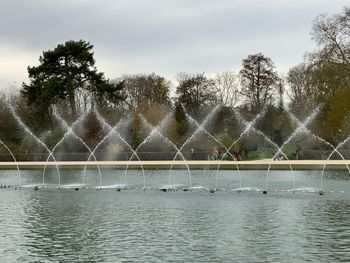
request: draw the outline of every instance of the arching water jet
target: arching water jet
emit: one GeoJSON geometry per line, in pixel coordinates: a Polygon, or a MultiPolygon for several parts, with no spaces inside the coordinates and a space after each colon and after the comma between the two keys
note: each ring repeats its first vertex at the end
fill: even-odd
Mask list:
{"type": "MultiPolygon", "coordinates": [[[[97,110],[95,110],[95,113],[97,118],[109,131],[113,133],[131,150],[133,154],[135,154],[139,161],[140,161],[140,158],[131,146],[120,134],[115,127],[110,126],[104,118],[99,114],[97,110]]],[[[144,169],[142,164],[140,162],[140,166],[141,166],[144,184],[143,185],[144,189],[146,187],[145,184],[146,184],[145,179],[144,169]]],[[[126,186],[126,173],[125,171],[124,178],[124,183],[126,186]]]]}
{"type": "Polygon", "coordinates": [[[56,168],[57,172],[58,180],[58,187],[62,186],[61,185],[61,181],[59,168],[57,164],[57,162],[55,158],[50,150],[43,141],[38,138],[29,128],[28,126],[23,123],[23,122],[17,114],[11,104],[7,102],[8,103],[6,103],[11,112],[13,116],[16,120],[21,128],[28,134],[32,137],[33,137],[36,142],[40,145],[48,152],[50,158],[50,156],[51,156],[55,163],[56,168]]]}

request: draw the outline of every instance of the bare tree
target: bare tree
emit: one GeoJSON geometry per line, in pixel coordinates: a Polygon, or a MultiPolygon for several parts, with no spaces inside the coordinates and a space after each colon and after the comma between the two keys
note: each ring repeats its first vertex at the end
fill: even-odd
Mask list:
{"type": "Polygon", "coordinates": [[[316,42],[320,48],[317,52],[309,54],[309,56],[313,62],[318,63],[323,63],[340,64],[347,65],[347,67],[350,67],[350,7],[345,7],[342,13],[329,17],[325,14],[319,15],[314,21],[311,35],[316,42]]]}
{"type": "Polygon", "coordinates": [[[217,91],[218,100],[225,106],[230,107],[235,107],[238,102],[239,95],[240,89],[240,79],[238,74],[237,74],[233,71],[222,71],[217,73],[214,79],[215,84],[217,91]]]}
{"type": "Polygon", "coordinates": [[[313,71],[311,67],[304,63],[295,66],[291,68],[288,72],[286,80],[289,86],[289,90],[288,90],[287,94],[291,101],[292,108],[296,111],[307,111],[307,109],[312,109],[316,107],[317,103],[317,97],[320,95],[316,86],[315,83],[313,71]]]}
{"type": "Polygon", "coordinates": [[[178,102],[184,104],[186,108],[190,109],[194,113],[198,113],[202,106],[206,106],[216,104],[217,102],[215,82],[204,75],[204,73],[194,74],[187,74],[183,73],[178,75],[178,80],[179,84],[176,89],[176,92],[178,96],[178,102]]]}
{"type": "Polygon", "coordinates": [[[170,81],[166,80],[165,78],[155,74],[156,73],[151,74],[146,74],[124,75],[122,78],[125,86],[124,91],[126,94],[126,103],[130,109],[135,109],[140,106],[144,105],[159,104],[170,105],[170,99],[169,94],[171,85],[170,81]]]}
{"type": "Polygon", "coordinates": [[[253,113],[256,113],[260,111],[264,105],[272,103],[274,97],[278,92],[278,85],[277,85],[279,78],[271,59],[267,57],[260,53],[256,54],[250,55],[242,61],[242,67],[243,67],[240,71],[242,88],[241,93],[245,98],[248,105],[253,113]]]}

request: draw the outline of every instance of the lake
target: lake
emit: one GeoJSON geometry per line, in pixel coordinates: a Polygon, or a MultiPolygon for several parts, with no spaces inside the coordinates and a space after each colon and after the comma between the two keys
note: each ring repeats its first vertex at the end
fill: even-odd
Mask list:
{"type": "Polygon", "coordinates": [[[0,170],[0,184],[23,185],[20,189],[8,188],[0,189],[0,255],[3,262],[186,262],[350,262],[350,175],[345,171],[326,171],[323,184],[325,195],[319,195],[321,172],[317,170],[311,171],[271,171],[268,180],[268,194],[264,195],[261,190],[266,188],[266,171],[220,171],[217,178],[218,191],[211,193],[207,190],[216,186],[216,171],[208,170],[191,170],[192,191],[182,191],[182,186],[188,185],[189,177],[186,170],[176,170],[170,173],[170,183],[178,186],[178,191],[162,192],[156,189],[169,183],[169,170],[145,170],[146,190],[143,190],[143,176],[141,171],[132,170],[127,173],[117,170],[102,170],[101,185],[107,188],[112,188],[116,185],[127,185],[127,189],[105,189],[98,191],[93,186],[100,186],[100,179],[96,170],[88,170],[84,179],[87,188],[75,191],[74,187],[83,183],[82,171],[68,170],[61,170],[61,189],[57,189],[57,175],[54,169],[50,169],[45,176],[46,189],[33,190],[31,186],[42,182],[42,170],[22,170],[20,179],[15,170],[0,170]],[[248,190],[238,192],[236,188],[240,186],[248,190]],[[295,184],[296,191],[287,191],[295,184]]]}

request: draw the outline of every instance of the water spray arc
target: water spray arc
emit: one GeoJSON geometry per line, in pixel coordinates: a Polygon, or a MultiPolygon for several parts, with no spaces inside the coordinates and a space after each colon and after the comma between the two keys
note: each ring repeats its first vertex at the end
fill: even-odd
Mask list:
{"type": "MultiPolygon", "coordinates": [[[[192,134],[179,148],[174,144],[176,148],[175,148],[177,152],[176,153],[172,161],[169,171],[169,185],[170,183],[171,173],[176,159],[179,155],[184,160],[186,160],[182,154],[182,151],[185,146],[191,141],[194,139],[197,134],[203,131],[202,127],[203,128],[209,122],[220,107],[220,105],[217,105],[206,117],[203,121],[201,125],[199,125],[195,131],[192,134]]],[[[192,187],[191,176],[190,170],[187,164],[190,181],[190,187],[192,187]]],[[[182,105],[181,105],[185,113],[186,115],[187,113],[187,112],[184,106],[182,105]]]]}
{"type": "MultiPolygon", "coordinates": [[[[161,133],[157,127],[153,127],[143,116],[140,116],[140,117],[143,122],[151,131],[150,135],[157,135],[167,143],[173,147],[177,152],[185,163],[187,169],[189,180],[189,189],[193,188],[192,187],[192,181],[190,169],[186,159],[185,158],[178,147],[177,147],[175,143],[174,143],[161,133]]],[[[168,180],[169,188],[171,185],[171,181],[170,170],[169,172],[168,180]]],[[[148,141],[151,137],[152,136],[146,138],[148,138],[148,141]]]]}
{"type": "MultiPolygon", "coordinates": [[[[157,126],[154,126],[146,137],[135,149],[135,153],[144,145],[155,135],[157,130],[161,129],[161,127],[165,126],[168,121],[169,121],[171,116],[172,116],[172,112],[170,112],[161,120],[157,126]]],[[[130,162],[134,156],[134,154],[133,153],[129,159],[130,162]]],[[[142,115],[139,115],[139,117],[145,119],[142,115]]],[[[127,168],[128,170],[128,165],[127,168]]]]}
{"type": "MultiPolygon", "coordinates": [[[[146,138],[137,146],[130,157],[128,161],[128,164],[126,165],[125,174],[128,172],[129,166],[129,162],[131,162],[133,158],[133,157],[137,157],[137,158],[140,162],[140,159],[137,153],[141,146],[142,146],[147,143],[152,136],[156,133],[156,130],[163,126],[163,125],[169,121],[172,114],[171,112],[164,117],[156,127],[153,127],[153,128],[146,138]]],[[[145,185],[145,176],[143,173],[144,179],[144,187],[145,185]]],[[[138,116],[142,119],[144,117],[140,116],[138,116]]]]}
{"type": "MultiPolygon", "coordinates": [[[[53,113],[54,117],[58,120],[60,124],[66,131],[64,135],[61,139],[54,147],[52,151],[53,153],[55,149],[55,148],[59,146],[64,140],[68,135],[71,135],[77,140],[87,149],[94,159],[96,162],[97,160],[91,149],[84,140],[80,137],[74,132],[74,128],[79,124],[84,121],[86,117],[88,114],[88,112],[86,112],[80,117],[70,126],[67,123],[58,113],[56,109],[53,109],[53,113]]],[[[99,176],[101,179],[101,172],[99,164],[97,164],[98,174],[99,172],[99,176]]],[[[44,175],[43,177],[43,186],[44,184],[44,175]]]]}
{"type": "MultiPolygon", "coordinates": [[[[227,151],[227,150],[226,146],[211,134],[201,125],[194,119],[193,120],[192,116],[187,113],[185,109],[184,110],[185,114],[187,119],[195,125],[196,125],[197,129],[199,129],[208,136],[212,139],[227,151]]],[[[242,188],[242,184],[241,175],[238,164],[239,163],[235,162],[236,169],[238,173],[239,177],[239,188],[242,188]]],[[[216,175],[215,182],[215,189],[219,188],[218,187],[218,179],[216,175]]],[[[234,158],[234,157],[228,150],[228,154],[233,160],[234,158]]]]}
{"type": "MultiPolygon", "coordinates": [[[[320,196],[324,194],[324,181],[327,166],[337,168],[341,165],[350,174],[349,160],[345,159],[350,136],[335,146],[312,131],[311,125],[320,112],[320,107],[316,107],[304,120],[298,119],[290,109],[285,105],[279,122],[287,120],[290,133],[280,145],[275,142],[259,128],[261,123],[266,123],[260,119],[269,120],[265,117],[266,107],[248,122],[238,108],[231,109],[232,117],[238,130],[232,143],[229,147],[218,137],[212,131],[209,124],[215,117],[220,108],[220,104],[212,108],[202,121],[198,121],[187,112],[186,108],[182,104],[183,116],[190,128],[184,141],[181,145],[177,145],[168,136],[168,132],[174,121],[174,108],[155,126],[141,114],[136,115],[141,124],[141,128],[143,141],[134,149],[128,142],[126,129],[130,124],[132,117],[126,115],[113,126],[101,115],[95,107],[91,108],[69,124],[63,118],[54,106],[50,114],[56,119],[55,123],[61,127],[54,131],[60,131],[60,137],[53,147],[45,145],[50,139],[51,130],[44,131],[38,136],[25,124],[10,103],[5,102],[9,112],[17,123],[16,127],[23,130],[21,137],[30,139],[32,147],[40,148],[40,153],[44,155],[44,161],[30,163],[17,161],[15,154],[0,138],[0,148],[3,147],[6,158],[12,158],[12,163],[4,162],[1,167],[10,167],[17,169],[18,179],[14,177],[13,186],[23,188],[34,186],[34,189],[57,187],[56,177],[48,177],[46,171],[48,166],[55,165],[58,179],[58,187],[79,189],[81,184],[61,184],[61,170],[65,167],[74,167],[85,164],[84,169],[77,180],[83,180],[84,187],[87,167],[96,166],[98,171],[99,183],[95,168],[92,173],[94,182],[88,185],[98,189],[110,188],[121,189],[133,189],[134,185],[127,186],[127,178],[133,177],[135,173],[128,174],[129,166],[137,166],[138,174],[142,169],[143,183],[143,189],[146,190],[146,179],[144,167],[158,165],[154,162],[143,162],[140,158],[141,147],[148,143],[156,146],[160,149],[165,149],[166,154],[161,156],[161,160],[166,159],[168,167],[168,178],[162,176],[161,180],[168,179],[168,183],[157,189],[161,191],[173,191],[181,189],[185,191],[201,189],[205,189],[214,194],[221,187],[219,177],[220,167],[231,167],[231,172],[239,174],[239,186],[236,178],[226,190],[247,191],[255,190],[260,191],[254,183],[250,184],[248,179],[242,183],[241,167],[264,167],[261,173],[266,173],[259,184],[265,186],[263,193],[267,193],[272,184],[272,191],[299,192],[318,192],[320,196]],[[255,136],[254,143],[268,148],[270,158],[265,160],[262,154],[254,162],[246,161],[239,162],[235,161],[236,153],[230,150],[237,148],[237,143],[245,138],[249,140],[255,136]],[[322,145],[317,154],[327,151],[326,160],[305,160],[295,161],[288,158],[289,146],[295,146],[302,145],[302,151],[306,140],[305,148],[322,145]],[[209,149],[213,143],[219,147],[222,152],[218,161],[208,162],[204,161],[206,154],[199,160],[192,154],[192,161],[188,161],[185,157],[188,149],[198,142],[200,149],[205,140],[205,148],[209,149]],[[72,153],[76,153],[75,148],[71,147],[66,148],[67,141],[76,140],[84,146],[83,154],[90,153],[88,158],[84,163],[70,162],[58,161],[58,149],[62,149],[62,153],[70,153],[67,149],[72,149],[72,153]],[[98,128],[102,133],[104,137],[96,142],[94,147],[89,147],[88,142],[79,136],[79,131],[85,127],[84,122],[90,114],[96,120],[98,128]],[[127,162],[119,162],[114,158],[115,162],[104,162],[105,158],[101,157],[99,162],[96,152],[103,153],[100,145],[114,143],[115,138],[122,149],[120,153],[127,154],[127,162]],[[215,189],[211,175],[207,186],[192,185],[192,165],[196,166],[203,165],[209,168],[215,165],[215,189]],[[297,169],[308,167],[314,167],[320,167],[321,176],[316,178],[316,187],[299,187],[300,181],[296,181],[297,169]],[[125,170],[120,173],[120,184],[102,185],[103,177],[100,169],[104,165],[111,166],[111,163],[124,166],[125,170]],[[24,173],[21,169],[22,165],[26,167],[42,167],[42,185],[40,182],[34,185],[24,183],[27,177],[22,177],[24,173]],[[290,171],[287,180],[287,189],[280,183],[281,177],[272,177],[269,172],[275,167],[280,167],[288,170],[288,164],[290,171]],[[185,183],[176,184],[174,170],[180,163],[182,170],[186,165],[186,171],[182,172],[185,183]],[[277,156],[284,160],[279,164],[275,161],[277,156]],[[293,185],[289,187],[291,176],[293,185]],[[53,178],[54,184],[48,184],[53,178]],[[108,140],[112,135],[113,140],[108,140]],[[51,158],[55,162],[49,162],[51,158]],[[318,184],[320,178],[320,189],[318,184]],[[297,183],[299,188],[295,188],[297,183]],[[278,189],[281,185],[283,189],[278,189]]],[[[140,177],[134,188],[141,189],[142,185],[140,177]]],[[[1,184],[1,188],[11,187],[6,176],[5,185],[1,184]]],[[[231,181],[231,177],[224,177],[223,182],[231,181]]],[[[152,189],[151,184],[147,189],[152,189]]],[[[147,146],[143,150],[148,151],[147,146]]],[[[164,165],[163,161],[158,163],[164,165]]],[[[149,156],[145,159],[153,158],[149,156]]]]}
{"type": "MultiPolygon", "coordinates": [[[[323,167],[322,169],[321,180],[320,186],[321,190],[322,192],[323,190],[323,182],[325,169],[327,165],[327,163],[333,155],[335,153],[339,150],[338,149],[345,145],[346,143],[350,141],[350,136],[347,137],[347,138],[337,145],[333,151],[332,151],[328,157],[327,156],[326,162],[323,167]]],[[[350,171],[348,166],[346,163],[347,169],[348,167],[349,174],[350,176],[350,171]]]]}
{"type": "MultiPolygon", "coordinates": [[[[283,142],[281,146],[273,156],[271,160],[272,162],[280,153],[281,155],[283,151],[282,151],[285,146],[294,138],[301,133],[305,132],[305,127],[311,123],[318,114],[319,112],[319,107],[316,108],[316,109],[312,111],[310,115],[301,123],[298,125],[287,139],[287,140],[283,142]]],[[[266,174],[266,190],[268,187],[268,183],[269,175],[271,168],[272,163],[270,163],[266,174]]],[[[295,175],[293,172],[293,190],[295,187],[295,175]]]]}
{"type": "MultiPolygon", "coordinates": [[[[257,121],[263,116],[264,116],[266,111],[266,106],[259,114],[254,117],[254,119],[250,122],[245,122],[245,126],[243,131],[235,141],[227,148],[226,149],[225,153],[222,156],[220,160],[221,162],[225,156],[229,153],[233,146],[239,142],[243,137],[246,134],[252,130],[257,121]]],[[[217,180],[221,164],[219,162],[216,172],[216,182],[217,180]]]]}
{"type": "MultiPolygon", "coordinates": [[[[325,169],[329,160],[335,153],[339,155],[342,160],[346,160],[339,150],[337,149],[340,147],[336,147],[330,143],[326,140],[319,136],[313,133],[312,132],[311,130],[306,127],[304,123],[303,123],[292,114],[289,109],[287,105],[285,105],[285,109],[288,114],[292,120],[296,122],[300,127],[301,125],[304,131],[305,132],[314,138],[318,140],[328,146],[332,148],[332,151],[328,157],[327,156],[326,163],[323,165],[322,170],[320,183],[321,187],[321,190],[323,190],[323,181],[325,169]]],[[[350,168],[348,164],[346,162],[345,165],[347,169],[349,174],[350,174],[350,168]]]]}
{"type": "MultiPolygon", "coordinates": [[[[88,163],[94,155],[97,149],[113,134],[113,130],[110,130],[107,135],[105,135],[103,139],[98,142],[98,144],[97,144],[89,155],[85,165],[84,164],[83,175],[83,184],[85,184],[85,177],[88,163]]],[[[123,120],[118,121],[116,125],[112,128],[117,129],[119,129],[117,128],[125,123],[125,120],[121,119],[123,120]]],[[[100,181],[100,187],[102,183],[102,178],[100,181]]]]}
{"type": "Polygon", "coordinates": [[[23,122],[17,114],[14,109],[10,103],[7,103],[7,105],[11,112],[13,116],[16,120],[22,129],[28,134],[32,137],[33,137],[36,142],[40,145],[47,151],[49,155],[48,158],[50,157],[54,160],[57,172],[58,180],[58,186],[61,187],[61,180],[59,168],[57,164],[57,161],[54,156],[50,150],[43,141],[38,138],[29,128],[28,126],[23,123],[23,122]]]}
{"type": "MultiPolygon", "coordinates": [[[[278,145],[274,142],[267,136],[261,131],[253,126],[251,126],[251,130],[255,133],[261,136],[270,144],[278,150],[289,162],[289,166],[292,173],[294,173],[291,163],[288,157],[287,156],[278,145]]],[[[241,115],[238,111],[234,111],[235,115],[241,123],[245,126],[249,125],[248,124],[248,123],[241,115]]],[[[265,188],[267,189],[268,187],[268,178],[266,178],[265,188]]],[[[295,181],[293,178],[293,188],[295,188],[295,181]]],[[[269,166],[269,168],[271,164],[270,162],[269,166]]]]}
{"type": "MultiPolygon", "coordinates": [[[[95,110],[95,113],[98,120],[112,133],[113,133],[131,150],[133,154],[135,154],[137,159],[140,161],[140,158],[131,146],[120,134],[115,127],[110,126],[104,118],[99,114],[97,110],[95,110]]],[[[143,187],[145,190],[146,186],[146,183],[144,169],[142,164],[140,162],[141,170],[142,168],[143,182],[143,187]]],[[[124,177],[124,183],[126,186],[126,177],[127,173],[125,170],[124,177]]]]}
{"type": "Polygon", "coordinates": [[[17,163],[17,161],[14,155],[6,144],[0,139],[0,144],[4,146],[7,151],[8,151],[11,156],[11,157],[13,160],[15,162],[18,175],[19,180],[18,184],[21,185],[21,173],[19,167],[17,163]]]}

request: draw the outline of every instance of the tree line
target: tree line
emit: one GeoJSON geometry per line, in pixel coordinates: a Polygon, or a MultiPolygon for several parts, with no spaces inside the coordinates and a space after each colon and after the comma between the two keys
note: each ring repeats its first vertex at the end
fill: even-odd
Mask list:
{"type": "MultiPolygon", "coordinates": [[[[132,146],[136,148],[147,135],[143,117],[155,126],[170,112],[174,112],[164,131],[165,135],[180,146],[194,129],[193,123],[189,122],[189,116],[200,124],[216,105],[222,105],[210,125],[206,128],[226,145],[230,145],[239,135],[244,127],[244,121],[251,121],[258,113],[265,112],[255,127],[279,146],[285,141],[294,129],[298,120],[303,121],[318,107],[319,112],[308,127],[311,132],[333,144],[337,145],[350,135],[350,8],[345,6],[341,13],[330,16],[323,14],[315,18],[312,25],[311,35],[317,46],[317,50],[306,53],[303,61],[289,70],[286,77],[282,77],[277,71],[272,59],[261,53],[251,54],[242,60],[241,69],[237,72],[228,70],[209,76],[204,73],[181,73],[176,76],[177,85],[156,73],[146,74],[127,74],[114,79],[108,79],[96,69],[92,43],[82,40],[76,41],[71,40],[59,45],[52,50],[44,51],[39,58],[39,66],[28,66],[29,83],[23,83],[20,93],[10,98],[22,120],[38,134],[52,147],[63,133],[52,111],[58,111],[69,124],[91,109],[97,109],[111,125],[128,113],[132,121],[126,133],[132,146]],[[175,96],[170,95],[175,91],[175,96]]],[[[0,102],[0,139],[10,146],[18,153],[22,153],[35,146],[24,134],[11,116],[5,101],[10,99],[2,95],[0,102]]],[[[91,112],[84,125],[79,129],[85,140],[93,145],[103,137],[103,127],[91,112]]],[[[234,148],[249,153],[267,147],[266,139],[249,134],[234,148]]],[[[327,150],[327,146],[303,141],[294,141],[293,159],[303,146],[327,150]]],[[[203,148],[208,151],[217,144],[205,136],[190,146],[197,149],[203,148]]],[[[304,139],[309,142],[309,137],[304,139]]]]}

